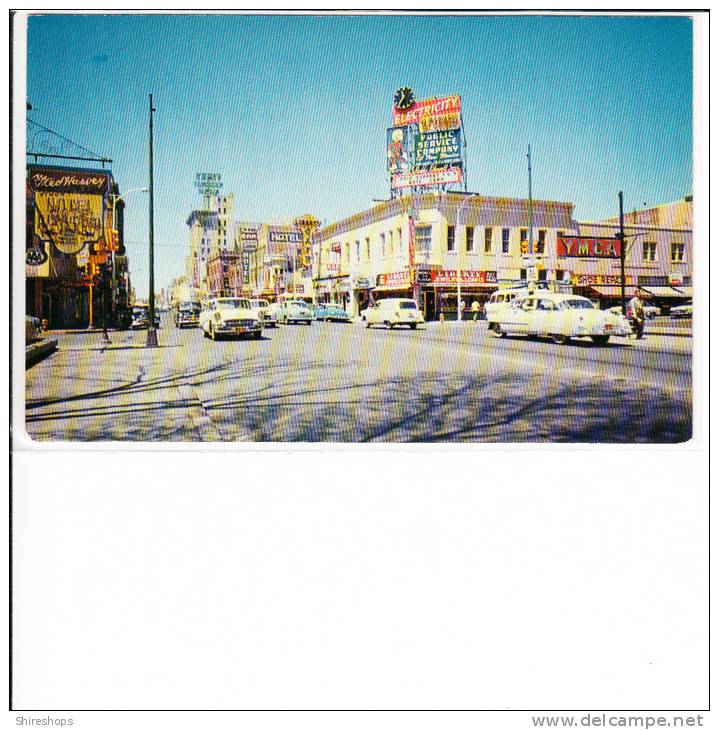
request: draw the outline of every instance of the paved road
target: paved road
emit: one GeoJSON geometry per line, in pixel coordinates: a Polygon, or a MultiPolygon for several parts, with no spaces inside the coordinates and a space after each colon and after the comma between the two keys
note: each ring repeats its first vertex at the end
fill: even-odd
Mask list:
{"type": "Polygon", "coordinates": [[[99,334],[58,334],[58,353],[27,371],[27,430],[34,439],[45,440],[428,442],[678,442],[691,438],[691,338],[653,335],[640,342],[619,340],[601,348],[581,340],[564,346],[521,338],[496,339],[486,331],[486,322],[431,323],[421,330],[366,328],[358,324],[313,323],[266,330],[262,340],[209,341],[199,330],[176,330],[167,320],[159,331],[160,348],[144,349],[146,332],[112,332],[113,345],[105,348],[99,334]]]}

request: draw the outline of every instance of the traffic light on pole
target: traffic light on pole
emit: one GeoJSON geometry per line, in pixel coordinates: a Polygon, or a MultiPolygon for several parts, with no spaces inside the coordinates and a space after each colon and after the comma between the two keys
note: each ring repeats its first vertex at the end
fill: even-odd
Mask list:
{"type": "Polygon", "coordinates": [[[520,243],[520,247],[522,255],[523,254],[528,254],[529,252],[529,244],[527,239],[522,239],[520,243]]]}
{"type": "Polygon", "coordinates": [[[118,252],[120,247],[119,232],[117,229],[111,229],[111,238],[110,236],[111,244],[110,249],[114,252],[118,252]]]}

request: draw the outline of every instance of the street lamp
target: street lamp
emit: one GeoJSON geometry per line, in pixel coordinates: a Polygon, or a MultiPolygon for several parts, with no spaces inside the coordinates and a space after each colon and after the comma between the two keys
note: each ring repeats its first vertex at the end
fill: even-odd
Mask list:
{"type": "MultiPolygon", "coordinates": [[[[462,317],[461,302],[461,260],[462,252],[460,243],[455,236],[458,248],[457,251],[457,322],[461,321],[462,317]]],[[[463,200],[457,211],[456,222],[457,228],[459,228],[460,220],[460,213],[470,200],[475,197],[479,197],[477,193],[472,193],[463,200]]],[[[466,240],[466,229],[465,231],[465,242],[466,240]]]]}

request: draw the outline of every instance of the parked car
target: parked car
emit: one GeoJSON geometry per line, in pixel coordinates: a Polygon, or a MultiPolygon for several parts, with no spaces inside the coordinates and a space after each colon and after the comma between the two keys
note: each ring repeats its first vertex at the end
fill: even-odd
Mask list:
{"type": "Polygon", "coordinates": [[[517,287],[497,290],[490,296],[489,300],[485,303],[484,308],[487,319],[492,315],[500,308],[509,306],[516,301],[520,302],[529,296],[530,290],[526,287],[517,287]]]}
{"type": "Polygon", "coordinates": [[[277,315],[277,321],[287,324],[304,322],[306,325],[311,325],[314,317],[309,305],[303,301],[299,300],[287,300],[282,302],[277,315]]]}
{"type": "Polygon", "coordinates": [[[258,339],[262,337],[262,322],[257,312],[251,308],[249,299],[233,297],[221,297],[208,300],[204,305],[199,317],[199,322],[204,334],[214,340],[225,335],[250,335],[258,339]]]}
{"type": "Polygon", "coordinates": [[[671,308],[669,312],[671,317],[678,318],[693,318],[693,303],[691,301],[685,304],[676,306],[671,308]]]}
{"type": "Polygon", "coordinates": [[[314,314],[315,318],[320,321],[345,322],[351,322],[351,319],[349,315],[341,306],[327,304],[325,305],[319,305],[315,307],[314,314]]]}
{"type": "Polygon", "coordinates": [[[630,326],[626,318],[608,311],[596,309],[589,299],[577,295],[559,294],[543,291],[537,291],[522,301],[496,310],[488,319],[489,327],[497,337],[503,337],[507,334],[523,334],[532,336],[549,337],[556,343],[565,343],[574,337],[590,337],[595,344],[606,344],[611,336],[626,337],[630,332],[630,326]]]}
{"type": "Polygon", "coordinates": [[[42,338],[43,334],[41,327],[41,320],[35,317],[26,315],[25,320],[25,326],[26,344],[30,344],[35,341],[42,338]]]}
{"type": "Polygon", "coordinates": [[[389,328],[399,325],[405,325],[416,330],[418,323],[424,323],[424,318],[415,301],[411,299],[389,298],[379,300],[363,312],[363,318],[368,328],[377,324],[382,324],[389,328]]]}
{"type": "Polygon", "coordinates": [[[197,327],[199,324],[199,318],[201,307],[199,303],[193,302],[181,302],[178,306],[175,316],[175,324],[177,328],[192,327],[197,327]]]}
{"type": "MultiPolygon", "coordinates": [[[[129,328],[136,330],[139,329],[145,329],[149,328],[149,307],[145,305],[135,305],[132,309],[132,321],[129,328]]],[[[155,328],[159,328],[161,323],[159,314],[156,310],[154,317],[155,328]]]]}
{"type": "Polygon", "coordinates": [[[261,319],[264,327],[277,327],[277,318],[276,309],[273,308],[267,300],[261,299],[251,299],[250,302],[251,307],[258,315],[261,319]]]}

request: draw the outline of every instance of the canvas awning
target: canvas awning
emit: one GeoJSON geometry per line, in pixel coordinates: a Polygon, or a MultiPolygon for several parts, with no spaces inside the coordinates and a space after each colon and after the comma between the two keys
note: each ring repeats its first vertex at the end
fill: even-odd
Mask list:
{"type": "MultiPolygon", "coordinates": [[[[621,287],[618,285],[593,285],[588,287],[587,287],[596,293],[601,296],[607,297],[611,296],[621,298],[621,287]]],[[[628,293],[633,293],[634,287],[627,285],[625,287],[625,295],[628,293]]]]}
{"type": "Polygon", "coordinates": [[[684,298],[691,295],[684,294],[677,289],[667,286],[640,286],[640,290],[647,292],[655,297],[662,298],[684,298]]]}

